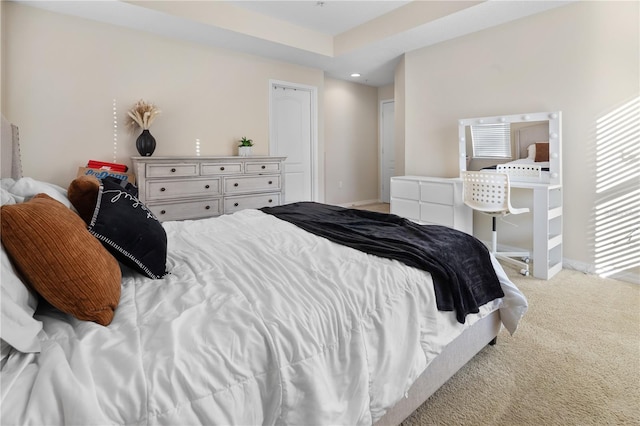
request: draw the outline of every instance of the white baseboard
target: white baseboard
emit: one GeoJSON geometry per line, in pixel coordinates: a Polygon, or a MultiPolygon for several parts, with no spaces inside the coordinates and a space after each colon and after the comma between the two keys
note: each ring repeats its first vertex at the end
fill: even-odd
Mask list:
{"type": "MultiPolygon", "coordinates": [[[[596,275],[596,267],[592,264],[563,257],[563,268],[574,270],[587,274],[596,275]]],[[[608,276],[610,278],[631,283],[640,285],[640,277],[638,274],[627,271],[624,271],[608,276]]],[[[498,249],[501,251],[527,251],[527,249],[499,244],[498,249]]],[[[485,241],[481,241],[489,248],[492,244],[485,241]]]]}
{"type": "Polygon", "coordinates": [[[349,203],[337,204],[338,206],[347,208],[352,207],[362,206],[364,205],[381,203],[382,201],[378,199],[373,199],[371,200],[366,200],[350,202],[349,203]]]}

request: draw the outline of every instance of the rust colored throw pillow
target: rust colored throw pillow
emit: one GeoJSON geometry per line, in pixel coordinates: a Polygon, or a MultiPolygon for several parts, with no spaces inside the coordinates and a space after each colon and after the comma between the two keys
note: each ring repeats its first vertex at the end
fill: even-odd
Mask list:
{"type": "Polygon", "coordinates": [[[83,175],[73,180],[69,186],[67,191],[67,195],[71,203],[76,209],[84,222],[88,225],[91,221],[97,201],[100,182],[96,177],[83,175]]]}
{"type": "Polygon", "coordinates": [[[18,270],[29,284],[45,299],[56,308],[81,320],[93,321],[106,326],[111,322],[120,299],[121,283],[121,271],[117,261],[87,229],[82,219],[67,207],[45,194],[38,194],[26,203],[2,206],[0,215],[1,223],[1,239],[9,256],[18,270]]]}
{"type": "Polygon", "coordinates": [[[536,151],[535,162],[544,162],[549,161],[549,143],[537,143],[535,144],[536,148],[536,151]]]}

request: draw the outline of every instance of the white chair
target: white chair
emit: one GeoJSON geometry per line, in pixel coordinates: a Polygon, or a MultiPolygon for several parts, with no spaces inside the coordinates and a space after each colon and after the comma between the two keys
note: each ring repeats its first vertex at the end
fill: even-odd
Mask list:
{"type": "Polygon", "coordinates": [[[526,164],[498,164],[496,169],[498,173],[507,173],[511,179],[515,180],[536,181],[541,181],[541,170],[542,170],[540,165],[526,164]]]}
{"type": "Polygon", "coordinates": [[[492,240],[491,251],[496,258],[517,266],[521,267],[520,273],[529,276],[529,252],[498,252],[497,247],[497,237],[496,218],[505,216],[509,214],[520,214],[529,212],[529,208],[514,208],[510,201],[510,183],[508,174],[504,173],[468,171],[463,171],[461,175],[463,182],[463,202],[473,209],[492,216],[492,240]],[[521,261],[513,258],[521,258],[521,261]]]}

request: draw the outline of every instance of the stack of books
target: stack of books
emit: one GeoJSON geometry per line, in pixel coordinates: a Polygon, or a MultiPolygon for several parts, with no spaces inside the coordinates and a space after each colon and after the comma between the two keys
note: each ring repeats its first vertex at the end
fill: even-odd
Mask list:
{"type": "Polygon", "coordinates": [[[76,176],[87,175],[94,176],[99,179],[109,176],[134,184],[135,184],[135,174],[131,173],[128,173],[128,166],[123,164],[106,162],[94,160],[89,160],[86,167],[80,167],[76,176]]]}
{"type": "Polygon", "coordinates": [[[126,173],[128,170],[128,166],[124,165],[124,164],[105,162],[94,160],[89,160],[86,167],[93,169],[113,170],[113,171],[126,173]]]}

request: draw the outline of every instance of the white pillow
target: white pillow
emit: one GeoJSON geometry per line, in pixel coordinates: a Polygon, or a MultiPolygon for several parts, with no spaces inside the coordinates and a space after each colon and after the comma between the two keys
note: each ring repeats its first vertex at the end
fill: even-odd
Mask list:
{"type": "Polygon", "coordinates": [[[24,177],[15,181],[11,179],[3,179],[2,187],[15,197],[16,202],[23,202],[40,193],[44,193],[65,205],[66,207],[70,208],[71,204],[67,196],[67,190],[57,185],[37,180],[28,177],[24,177]]]}
{"type": "Polygon", "coordinates": [[[527,148],[528,153],[527,158],[533,160],[535,160],[536,154],[536,147],[535,142],[534,144],[530,144],[527,148]]]}
{"type": "MultiPolygon", "coordinates": [[[[0,366],[10,353],[12,347],[22,352],[39,352],[41,347],[37,335],[42,328],[42,323],[33,318],[38,302],[37,295],[28,289],[17,274],[6,253],[4,248],[0,243],[0,366]]],[[[0,205],[6,205],[15,204],[22,201],[22,197],[11,194],[5,187],[12,187],[16,182],[11,179],[2,179],[2,184],[0,188],[0,205]]]]}
{"type": "MultiPolygon", "coordinates": [[[[16,273],[3,246],[0,245],[0,282],[1,286],[0,301],[0,338],[12,347],[22,352],[39,352],[41,348],[40,342],[37,336],[42,328],[42,322],[36,320],[33,316],[37,307],[38,300],[36,294],[29,290],[16,273]]],[[[2,344],[2,355],[3,359],[8,353],[6,344],[2,344]]]]}
{"type": "Polygon", "coordinates": [[[0,206],[5,205],[16,204],[16,201],[14,196],[9,192],[3,188],[0,188],[0,206]]]}

